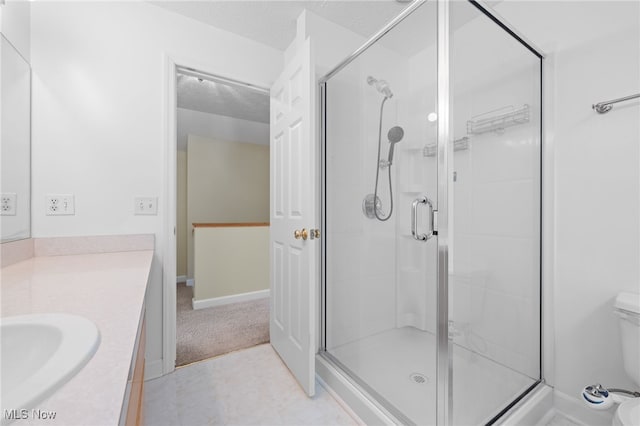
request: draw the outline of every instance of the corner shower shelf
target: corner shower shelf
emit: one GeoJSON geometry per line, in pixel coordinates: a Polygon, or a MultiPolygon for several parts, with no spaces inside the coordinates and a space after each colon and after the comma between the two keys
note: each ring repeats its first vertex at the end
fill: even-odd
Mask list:
{"type": "MultiPolygon", "coordinates": [[[[470,140],[468,136],[464,136],[464,137],[457,139],[453,141],[453,145],[454,151],[458,151],[465,150],[469,149],[470,140]]],[[[429,144],[424,146],[423,151],[423,157],[432,157],[436,156],[437,152],[437,144],[429,144]]]]}
{"type": "Polygon", "coordinates": [[[467,122],[467,134],[471,135],[475,134],[477,135],[491,131],[502,132],[505,128],[530,122],[530,106],[525,103],[522,107],[516,108],[512,105],[482,114],[474,117],[467,122]]]}

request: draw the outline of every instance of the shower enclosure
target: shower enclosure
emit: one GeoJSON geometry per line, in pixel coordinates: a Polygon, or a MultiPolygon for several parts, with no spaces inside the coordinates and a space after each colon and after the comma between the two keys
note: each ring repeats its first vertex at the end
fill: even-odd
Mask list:
{"type": "Polygon", "coordinates": [[[403,424],[493,424],[519,399],[541,382],[541,54],[477,2],[428,1],[414,4],[333,71],[321,79],[323,160],[323,225],[322,336],[319,356],[377,409],[403,424]]]}

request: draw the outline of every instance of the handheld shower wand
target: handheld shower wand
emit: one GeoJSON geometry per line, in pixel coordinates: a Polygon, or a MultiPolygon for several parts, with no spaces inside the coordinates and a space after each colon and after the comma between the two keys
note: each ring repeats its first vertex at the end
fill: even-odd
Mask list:
{"type": "Polygon", "coordinates": [[[399,126],[392,127],[388,132],[387,136],[390,143],[387,160],[381,160],[382,118],[383,120],[384,105],[393,95],[388,83],[384,80],[378,80],[369,75],[366,82],[377,89],[376,90],[384,96],[380,106],[380,113],[378,131],[378,144],[376,164],[376,172],[374,193],[366,196],[363,202],[363,211],[366,216],[370,218],[375,218],[381,221],[386,221],[390,219],[392,215],[394,206],[392,180],[391,177],[391,166],[393,161],[395,146],[404,137],[404,130],[399,126]],[[382,203],[378,196],[378,189],[380,169],[388,168],[388,177],[390,206],[388,214],[384,217],[381,209],[382,203]]]}
{"type": "Polygon", "coordinates": [[[393,126],[388,132],[388,139],[390,144],[388,156],[388,164],[390,167],[393,162],[394,150],[397,143],[401,141],[404,135],[404,130],[399,126],[393,126]]]}

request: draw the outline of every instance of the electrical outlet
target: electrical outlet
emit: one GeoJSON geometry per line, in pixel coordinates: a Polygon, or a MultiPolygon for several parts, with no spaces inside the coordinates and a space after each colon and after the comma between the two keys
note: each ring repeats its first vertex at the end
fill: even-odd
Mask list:
{"type": "Polygon", "coordinates": [[[46,215],[74,215],[75,211],[74,194],[48,194],[46,197],[46,215]]]}
{"type": "Polygon", "coordinates": [[[1,193],[0,215],[7,216],[12,216],[16,215],[17,193],[1,193]]]}
{"type": "Polygon", "coordinates": [[[157,215],[157,197],[134,197],[134,215],[157,215]]]}

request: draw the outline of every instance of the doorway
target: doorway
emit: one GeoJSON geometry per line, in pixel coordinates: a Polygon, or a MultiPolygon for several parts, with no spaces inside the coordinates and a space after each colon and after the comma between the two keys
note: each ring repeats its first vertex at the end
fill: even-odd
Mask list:
{"type": "Polygon", "coordinates": [[[269,275],[268,271],[269,203],[269,90],[249,84],[209,74],[189,68],[178,67],[176,71],[176,290],[176,345],[175,366],[181,366],[264,343],[269,342],[269,275]]]}

